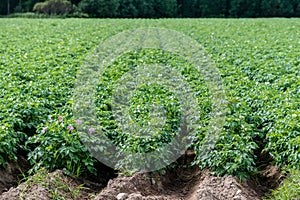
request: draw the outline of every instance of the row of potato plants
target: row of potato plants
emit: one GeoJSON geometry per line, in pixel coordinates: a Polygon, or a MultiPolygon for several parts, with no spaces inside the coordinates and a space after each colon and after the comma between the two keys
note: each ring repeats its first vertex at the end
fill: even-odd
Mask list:
{"type": "MultiPolygon", "coordinates": [[[[286,166],[299,167],[300,149],[300,130],[299,123],[300,119],[299,96],[300,91],[299,72],[300,59],[299,32],[300,22],[296,19],[246,19],[240,20],[204,19],[120,20],[85,20],[77,19],[55,20],[31,20],[5,19],[0,22],[1,29],[0,64],[1,95],[0,114],[0,163],[4,165],[7,161],[17,159],[17,155],[25,152],[33,167],[33,171],[43,166],[50,169],[63,168],[72,173],[96,172],[95,161],[82,144],[76,129],[81,124],[72,117],[72,91],[77,69],[81,66],[85,55],[106,38],[123,30],[139,27],[158,26],[177,30],[188,35],[202,44],[218,67],[222,78],[228,103],[228,110],[226,114],[226,122],[215,148],[203,159],[195,158],[195,163],[203,168],[208,167],[218,175],[232,174],[242,177],[246,177],[260,170],[264,165],[272,163],[282,167],[286,166]]],[[[125,56],[106,74],[110,76],[119,72],[131,59],[125,56]]],[[[154,59],[158,59],[180,62],[176,56],[164,55],[155,57],[160,52],[154,52],[154,59]]],[[[203,132],[200,132],[193,146],[198,156],[202,152],[198,152],[203,132]]],[[[111,135],[117,144],[124,138],[111,135]]],[[[99,108],[106,103],[106,99],[99,98],[99,108]]],[[[151,62],[152,56],[149,61],[143,54],[138,56],[151,62]]],[[[112,84],[110,79],[100,84],[112,84]]],[[[103,111],[99,109],[99,116],[101,121],[103,111]]],[[[142,100],[140,95],[135,101],[142,100]]],[[[100,93],[107,92],[99,89],[100,93]]],[[[146,114],[140,116],[146,118],[146,114]]]]}

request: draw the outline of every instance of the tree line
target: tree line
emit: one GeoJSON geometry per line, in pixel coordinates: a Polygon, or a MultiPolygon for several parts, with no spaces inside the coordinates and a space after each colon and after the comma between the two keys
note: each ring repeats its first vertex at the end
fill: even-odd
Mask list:
{"type": "Polygon", "coordinates": [[[68,14],[71,16],[75,14],[85,14],[86,17],[115,18],[146,18],[187,17],[193,18],[196,17],[232,17],[236,18],[243,17],[300,17],[300,0],[0,0],[0,15],[8,15],[12,13],[35,12],[50,15],[55,15],[68,14]]]}

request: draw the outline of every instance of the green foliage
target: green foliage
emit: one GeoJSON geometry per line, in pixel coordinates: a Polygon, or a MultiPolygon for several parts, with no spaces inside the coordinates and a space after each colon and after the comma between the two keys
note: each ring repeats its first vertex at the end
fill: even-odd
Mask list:
{"type": "Polygon", "coordinates": [[[80,190],[85,189],[82,184],[75,187],[76,186],[72,182],[70,177],[65,177],[65,175],[59,171],[55,172],[51,174],[50,175],[48,170],[42,168],[42,169],[38,170],[35,174],[29,177],[26,177],[25,186],[20,192],[20,199],[24,199],[24,196],[25,198],[27,191],[31,189],[31,187],[35,186],[47,188],[47,189],[49,193],[49,197],[52,199],[66,200],[67,199],[76,199],[81,198],[79,194],[80,190]]]}
{"type": "Polygon", "coordinates": [[[142,0],[119,0],[118,15],[118,17],[132,18],[134,17],[149,18],[170,17],[176,17],[177,15],[177,1],[175,0],[166,0],[162,1],[156,0],[150,0],[146,1],[142,0]]]}
{"type": "Polygon", "coordinates": [[[96,174],[96,170],[94,167],[95,160],[90,154],[80,140],[79,134],[77,133],[76,126],[80,126],[80,124],[77,125],[70,115],[55,115],[50,115],[46,123],[39,126],[36,134],[28,139],[27,144],[33,150],[28,154],[28,158],[30,162],[33,167],[30,171],[36,171],[43,167],[52,171],[56,169],[61,169],[65,170],[65,172],[77,175],[88,172],[96,174]]]}
{"type": "MultiPolygon", "coordinates": [[[[293,16],[294,12],[294,7],[293,9],[292,1],[278,0],[262,0],[261,4],[261,8],[263,15],[263,16],[270,17],[284,17],[293,16]]],[[[298,4],[299,6],[299,1],[298,4]]]]}
{"type": "MultiPolygon", "coordinates": [[[[233,17],[237,18],[242,17],[300,17],[300,4],[299,0],[215,0],[214,1],[208,0],[71,0],[67,4],[67,0],[49,0],[57,3],[50,3],[56,6],[52,8],[52,14],[56,14],[59,12],[65,14],[75,10],[69,5],[73,4],[79,7],[83,13],[79,12],[75,15],[71,15],[68,17],[80,17],[85,14],[87,14],[91,17],[104,17],[133,18],[139,17],[139,18],[192,17],[233,17]]],[[[48,3],[44,3],[45,0],[4,0],[0,2],[0,15],[8,15],[12,13],[29,12],[35,11],[41,13],[51,13],[48,3]]]]}
{"type": "MultiPolygon", "coordinates": [[[[285,114],[287,115],[281,118],[275,123],[275,127],[271,130],[269,134],[267,135],[268,143],[266,147],[266,151],[270,151],[272,156],[274,157],[277,165],[282,167],[289,164],[295,167],[299,168],[300,150],[299,152],[300,142],[300,128],[299,124],[300,118],[300,114],[299,110],[294,112],[285,114]]],[[[297,107],[297,103],[294,104],[290,102],[293,107],[297,107]]],[[[298,108],[291,108],[296,110],[298,108]]]]}
{"type": "Polygon", "coordinates": [[[118,16],[121,17],[126,18],[133,17],[137,17],[139,13],[138,9],[138,5],[137,5],[135,0],[119,0],[120,4],[118,10],[118,16]]]}
{"type": "MultiPolygon", "coordinates": [[[[92,44],[92,42],[88,43],[84,40],[78,43],[74,39],[70,39],[70,33],[66,34],[63,30],[53,31],[49,31],[48,28],[58,26],[57,22],[51,20],[46,24],[23,19],[20,25],[21,29],[16,29],[9,27],[1,29],[2,39],[6,38],[0,48],[0,97],[0,130],[1,134],[0,139],[0,165],[4,165],[9,160],[13,160],[17,159],[17,153],[21,151],[24,152],[33,150],[24,148],[28,137],[36,134],[37,128],[46,122],[47,116],[51,114],[57,109],[65,106],[72,94],[72,87],[76,71],[82,56],[92,44]],[[15,42],[9,39],[12,34],[20,35],[19,41],[15,42]],[[35,24],[39,23],[39,29],[35,24]]],[[[7,23],[1,23],[0,27],[5,27],[7,23]]],[[[8,19],[12,22],[15,21],[19,23],[17,19],[8,19]]],[[[82,35],[77,38],[82,39],[82,35]]]]}
{"type": "Polygon", "coordinates": [[[157,1],[154,3],[155,15],[157,17],[176,17],[177,13],[177,1],[175,0],[166,0],[164,1],[157,1]]]}
{"type": "Polygon", "coordinates": [[[114,17],[117,15],[117,11],[119,4],[118,0],[82,0],[79,4],[78,6],[80,10],[84,13],[86,13],[91,17],[100,17],[105,18],[110,17],[114,17]]]}
{"type": "MultiPolygon", "coordinates": [[[[214,166],[217,172],[222,172],[226,163],[236,159],[243,162],[234,161],[233,166],[238,162],[240,167],[245,166],[236,172],[258,171],[261,166],[266,164],[264,160],[260,160],[261,154],[269,152],[277,165],[282,166],[289,164],[297,168],[299,167],[299,152],[300,152],[298,140],[300,133],[298,128],[299,120],[298,116],[299,110],[299,74],[296,72],[299,67],[299,58],[294,57],[294,51],[299,52],[299,48],[295,48],[296,44],[290,39],[297,36],[292,34],[292,29],[286,30],[283,24],[274,22],[279,19],[269,20],[269,27],[261,28],[266,25],[264,20],[253,20],[252,23],[243,23],[249,20],[242,20],[243,27],[237,26],[228,21],[226,26],[231,29],[226,34],[215,30],[219,24],[211,24],[209,30],[213,32],[211,41],[207,42],[207,46],[213,54],[222,75],[222,79],[226,87],[226,93],[229,100],[229,106],[230,110],[226,119],[227,123],[224,129],[224,136],[221,135],[221,139],[216,146],[217,151],[212,151],[213,155],[208,154],[209,159],[204,166],[214,166]],[[267,31],[271,27],[277,31],[277,34],[272,34],[267,31]],[[289,35],[290,37],[281,38],[279,32],[289,35]],[[228,150],[223,151],[223,146],[228,150]],[[257,34],[258,26],[260,31],[257,34]],[[244,157],[244,161],[239,159],[244,157]],[[240,144],[238,148],[235,145],[240,144]],[[230,156],[229,152],[234,154],[230,156]],[[274,21],[273,25],[270,21],[274,21]],[[244,30],[248,30],[247,34],[244,30]],[[224,138],[229,137],[230,140],[224,138]],[[244,32],[242,35],[240,31],[244,32]]],[[[206,41],[204,37],[199,37],[199,40],[206,41]]]]}
{"type": "MultiPolygon", "coordinates": [[[[115,144],[120,146],[124,151],[139,152],[150,152],[166,144],[170,143],[173,137],[179,132],[181,117],[180,111],[181,109],[177,97],[168,89],[156,84],[143,84],[139,86],[131,97],[129,104],[129,113],[132,119],[141,127],[147,126],[150,122],[156,125],[158,121],[151,122],[154,117],[148,114],[154,106],[161,107],[160,112],[165,109],[166,123],[161,130],[157,130],[157,133],[149,137],[145,137],[131,133],[127,133],[123,130],[118,128],[113,116],[112,103],[112,96],[116,82],[122,77],[122,75],[138,66],[143,66],[151,64],[160,64],[169,66],[178,70],[182,76],[186,78],[193,91],[197,94],[199,105],[199,117],[202,125],[206,125],[208,118],[208,114],[210,111],[210,102],[208,98],[208,91],[202,79],[195,68],[186,63],[184,59],[178,58],[174,55],[158,50],[143,50],[135,52],[129,53],[118,59],[109,67],[106,70],[101,78],[99,86],[97,90],[97,100],[96,104],[98,108],[97,115],[105,133],[115,144]]],[[[199,140],[203,140],[203,130],[196,130],[195,134],[199,140]]]]}
{"type": "MultiPolygon", "coordinates": [[[[300,135],[299,90],[299,57],[298,30],[300,23],[298,19],[274,19],[220,20],[212,19],[198,20],[194,19],[178,20],[94,20],[68,19],[64,20],[18,19],[0,19],[1,45],[0,50],[0,163],[4,166],[6,161],[16,159],[18,151],[28,150],[31,162],[36,168],[44,165],[50,169],[64,168],[71,172],[89,171],[93,161],[82,147],[77,133],[68,131],[67,126],[74,123],[69,103],[76,74],[86,53],[104,39],[125,29],[131,29],[139,27],[160,26],[180,31],[194,38],[210,53],[220,72],[225,88],[229,105],[226,115],[226,123],[214,149],[202,160],[196,158],[195,163],[202,167],[209,167],[218,174],[234,174],[244,178],[260,169],[261,165],[270,163],[260,159],[261,153],[269,153],[273,159],[272,163],[281,167],[288,165],[299,169],[299,139],[300,135]],[[60,112],[67,121],[60,123],[47,121],[50,114],[55,121],[60,112]],[[47,126],[49,131],[44,134],[40,131],[47,126]],[[27,148],[23,147],[29,136],[27,148]],[[63,153],[54,155],[63,149],[63,153]],[[64,153],[69,150],[69,154],[64,153]]],[[[99,88],[98,95],[108,93],[115,77],[119,77],[133,66],[128,65],[139,58],[144,58],[138,64],[152,63],[156,60],[173,66],[177,66],[197,91],[201,103],[200,108],[209,114],[210,109],[209,93],[191,66],[184,62],[184,58],[178,58],[165,52],[156,51],[131,52],[119,58],[105,74],[109,79],[101,81],[100,88],[108,88],[108,92],[99,88]]],[[[166,90],[153,84],[154,91],[141,86],[132,100],[131,112],[142,124],[149,119],[147,104],[142,104],[145,95],[158,104],[167,104],[171,102],[175,105],[171,112],[170,119],[176,118],[177,100],[166,90]],[[132,102],[140,103],[143,109],[138,112],[138,105],[132,102]],[[157,94],[163,99],[153,97],[157,94]]],[[[99,96],[98,116],[112,128],[114,124],[101,105],[109,104],[109,97],[103,98],[99,96]]],[[[205,127],[210,118],[206,116],[202,122],[204,129],[198,132],[193,146],[198,156],[202,140],[205,135],[205,127]]],[[[113,136],[109,130],[107,133],[117,140],[123,137],[120,133],[113,136]]]]}
{"type": "Polygon", "coordinates": [[[49,15],[65,15],[70,13],[74,11],[74,6],[67,0],[49,0],[45,2],[40,2],[35,4],[32,10],[38,13],[41,13],[49,15]]]}
{"type": "Polygon", "coordinates": [[[198,0],[197,2],[199,7],[199,10],[194,8],[196,16],[205,17],[224,17],[228,15],[228,11],[229,7],[228,2],[227,0],[221,0],[211,1],[207,0],[203,1],[202,0],[198,0]]]}
{"type": "MultiPolygon", "coordinates": [[[[230,110],[227,114],[226,122],[224,128],[225,129],[219,137],[219,141],[217,143],[215,147],[212,151],[207,153],[205,157],[201,159],[196,159],[195,163],[202,167],[202,168],[209,167],[216,175],[233,174],[241,178],[247,178],[250,174],[255,172],[258,170],[256,164],[256,156],[253,151],[258,148],[258,144],[255,141],[256,134],[253,130],[253,127],[243,115],[247,113],[247,111],[244,104],[238,103],[238,101],[231,101],[229,105],[230,110]],[[239,114],[244,113],[241,115],[239,114]]],[[[196,154],[200,153],[202,152],[197,152],[200,144],[196,146],[196,154]]]]}
{"type": "MultiPolygon", "coordinates": [[[[9,123],[0,123],[0,165],[1,165],[5,167],[6,165],[6,161],[9,160],[16,160],[17,158],[17,150],[18,150],[17,146],[26,139],[26,135],[25,135],[21,132],[17,132],[12,129],[9,123]]],[[[24,149],[24,145],[20,146],[19,145],[19,149],[24,149]]]]}
{"type": "Polygon", "coordinates": [[[260,13],[261,13],[260,6],[260,0],[233,0],[231,1],[230,2],[230,8],[229,12],[230,16],[235,17],[259,17],[260,13]]]}
{"type": "Polygon", "coordinates": [[[298,170],[293,170],[289,169],[288,172],[288,176],[281,184],[279,188],[273,191],[272,191],[271,195],[268,195],[264,200],[270,199],[273,200],[286,200],[299,199],[300,195],[300,171],[298,170]]]}
{"type": "Polygon", "coordinates": [[[14,13],[8,16],[10,18],[47,18],[48,16],[43,14],[39,14],[32,12],[26,12],[24,13],[14,13]]]}

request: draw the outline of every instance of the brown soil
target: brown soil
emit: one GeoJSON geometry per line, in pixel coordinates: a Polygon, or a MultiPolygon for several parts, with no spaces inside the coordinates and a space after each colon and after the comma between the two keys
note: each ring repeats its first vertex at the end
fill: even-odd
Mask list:
{"type": "Polygon", "coordinates": [[[27,200],[39,200],[64,199],[85,200],[92,199],[92,195],[95,195],[95,192],[87,188],[82,187],[83,182],[71,177],[64,175],[62,171],[58,170],[51,173],[43,173],[37,174],[31,177],[26,181],[21,184],[15,188],[12,188],[8,191],[3,193],[0,197],[1,200],[18,200],[22,199],[27,200]]]}
{"type": "Polygon", "coordinates": [[[22,173],[24,173],[29,169],[29,165],[28,161],[24,158],[22,157],[18,157],[18,162],[9,162],[5,168],[0,168],[0,194],[7,191],[12,187],[17,186],[18,183],[23,177],[22,173]]]}
{"type": "Polygon", "coordinates": [[[108,186],[94,199],[97,200],[154,200],[228,200],[258,200],[262,198],[258,191],[245,181],[241,182],[236,178],[232,176],[222,177],[217,177],[211,176],[208,170],[201,171],[194,167],[179,170],[175,170],[162,176],[150,174],[149,173],[137,174],[131,177],[126,177],[120,176],[109,182],[108,186]]]}
{"type": "MultiPolygon", "coordinates": [[[[269,166],[260,174],[264,182],[257,182],[257,179],[248,181],[241,181],[232,176],[220,177],[211,176],[208,170],[201,171],[196,167],[183,167],[169,170],[163,175],[148,173],[137,173],[130,177],[126,177],[121,175],[109,181],[106,187],[103,189],[102,185],[98,185],[98,191],[87,189],[93,187],[95,188],[96,184],[83,179],[73,178],[65,175],[59,170],[51,173],[47,173],[31,177],[16,188],[12,188],[8,191],[0,195],[0,200],[15,200],[19,199],[30,200],[34,199],[41,200],[59,199],[60,196],[66,199],[76,199],[115,200],[205,200],[260,200],[271,187],[276,187],[281,176],[279,170],[275,167],[269,166]],[[84,186],[85,188],[79,187],[84,186]]],[[[6,177],[2,171],[1,178],[6,177]]]]}

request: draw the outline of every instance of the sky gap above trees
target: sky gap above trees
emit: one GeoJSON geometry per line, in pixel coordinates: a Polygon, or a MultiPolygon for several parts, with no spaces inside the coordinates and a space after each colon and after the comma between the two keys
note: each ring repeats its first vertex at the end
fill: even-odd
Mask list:
{"type": "Polygon", "coordinates": [[[182,17],[188,17],[192,18],[197,17],[300,17],[300,0],[69,0],[71,1],[63,0],[34,0],[0,0],[0,15],[6,15],[14,13],[31,12],[35,11],[36,12],[48,15],[55,15],[68,14],[71,16],[81,16],[77,14],[85,13],[87,17],[112,18],[151,18],[182,17]]]}

